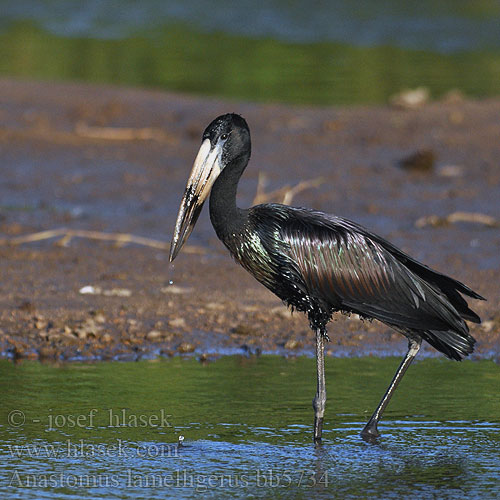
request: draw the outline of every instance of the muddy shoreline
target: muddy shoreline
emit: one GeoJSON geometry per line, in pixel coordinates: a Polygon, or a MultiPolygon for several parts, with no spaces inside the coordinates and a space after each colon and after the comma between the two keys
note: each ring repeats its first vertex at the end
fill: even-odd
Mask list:
{"type": "MultiPolygon", "coordinates": [[[[234,263],[215,236],[205,212],[190,240],[189,250],[176,259],[175,269],[169,269],[166,249],[173,227],[179,200],[204,127],[216,114],[231,111],[242,113],[250,123],[253,141],[253,157],[240,186],[240,205],[252,204],[260,174],[265,193],[321,178],[315,187],[297,191],[292,204],[312,207],[354,219],[385,237],[421,261],[464,282],[489,300],[472,304],[484,322],[470,327],[478,342],[473,358],[500,359],[500,229],[479,220],[451,220],[448,215],[462,212],[500,217],[500,99],[477,101],[458,99],[431,103],[410,111],[392,107],[314,108],[246,103],[180,96],[162,92],[73,84],[54,84],[0,79],[0,349],[2,357],[56,361],[83,360],[135,359],[180,355],[211,359],[219,355],[272,353],[291,356],[313,354],[314,338],[303,315],[289,313],[282,303],[234,263]],[[75,230],[104,234],[117,233],[148,238],[145,245],[114,240],[102,241],[75,235],[75,230]],[[422,168],[404,168],[404,160],[423,150],[431,160],[422,168]],[[61,228],[67,229],[50,238],[21,243],[16,238],[61,228]]],[[[340,316],[330,324],[329,356],[402,355],[406,346],[405,338],[381,324],[340,316]]],[[[435,356],[433,348],[425,347],[424,355],[435,356]]]]}

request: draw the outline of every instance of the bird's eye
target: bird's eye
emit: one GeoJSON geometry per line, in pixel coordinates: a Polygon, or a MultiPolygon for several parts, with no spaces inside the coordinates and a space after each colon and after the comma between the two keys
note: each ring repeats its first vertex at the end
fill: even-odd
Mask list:
{"type": "Polygon", "coordinates": [[[228,134],[226,133],[225,133],[221,135],[221,139],[224,140],[226,140],[228,138],[228,134]]]}

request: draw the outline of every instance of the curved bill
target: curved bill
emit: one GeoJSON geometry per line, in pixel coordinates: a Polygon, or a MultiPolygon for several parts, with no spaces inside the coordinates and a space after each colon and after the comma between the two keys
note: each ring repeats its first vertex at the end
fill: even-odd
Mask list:
{"type": "Polygon", "coordinates": [[[202,208],[203,204],[207,198],[213,184],[221,172],[221,161],[222,147],[218,144],[212,149],[211,144],[209,139],[205,139],[202,144],[193,165],[180,206],[171,243],[169,259],[171,263],[178,254],[191,233],[195,225],[202,208]]]}

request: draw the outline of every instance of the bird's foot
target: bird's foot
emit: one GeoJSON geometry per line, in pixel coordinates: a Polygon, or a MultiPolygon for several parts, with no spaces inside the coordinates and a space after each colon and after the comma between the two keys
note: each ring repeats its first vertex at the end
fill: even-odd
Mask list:
{"type": "Polygon", "coordinates": [[[323,419],[323,417],[321,417],[315,416],[314,425],[314,443],[317,445],[321,445],[322,439],[323,419]]]}
{"type": "Polygon", "coordinates": [[[363,440],[368,443],[373,444],[373,443],[377,443],[380,436],[380,432],[378,431],[377,424],[376,422],[368,422],[368,423],[364,428],[360,434],[363,440]]]}

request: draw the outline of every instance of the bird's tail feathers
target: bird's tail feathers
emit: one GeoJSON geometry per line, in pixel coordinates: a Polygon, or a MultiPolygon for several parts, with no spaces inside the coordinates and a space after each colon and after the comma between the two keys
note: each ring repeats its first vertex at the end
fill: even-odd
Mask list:
{"type": "Polygon", "coordinates": [[[474,351],[474,345],[476,341],[468,332],[459,332],[452,330],[441,331],[437,330],[427,330],[420,333],[426,341],[439,351],[445,354],[448,358],[460,361],[465,357],[474,351]]]}

